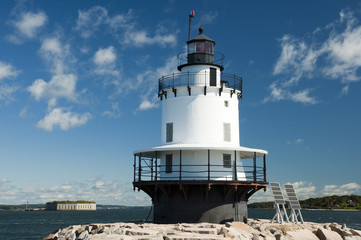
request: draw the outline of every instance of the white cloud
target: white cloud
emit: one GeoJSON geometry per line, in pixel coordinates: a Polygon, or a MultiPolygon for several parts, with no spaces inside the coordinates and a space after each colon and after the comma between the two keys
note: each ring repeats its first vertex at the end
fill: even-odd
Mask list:
{"type": "Polygon", "coordinates": [[[176,69],[177,65],[177,60],[176,56],[171,58],[167,59],[164,65],[159,67],[154,71],[147,70],[142,73],[138,74],[136,78],[131,80],[127,83],[129,89],[137,89],[143,87],[144,92],[142,95],[142,100],[139,106],[136,110],[137,111],[149,110],[158,106],[157,100],[158,102],[158,93],[154,94],[154,91],[158,88],[157,82],[153,80],[156,79],[160,76],[164,76],[170,73],[176,69]]]}
{"type": "Polygon", "coordinates": [[[313,97],[309,96],[309,95],[311,91],[312,90],[308,89],[301,90],[297,92],[291,92],[288,87],[284,87],[280,86],[275,82],[273,82],[269,87],[270,91],[270,95],[268,97],[264,98],[263,102],[273,102],[283,100],[290,100],[296,102],[307,104],[315,104],[318,102],[315,97],[313,97]]]}
{"type": "Polygon", "coordinates": [[[70,46],[66,44],[62,44],[59,37],[51,37],[49,38],[45,38],[42,42],[42,44],[39,52],[40,54],[46,61],[51,67],[51,71],[55,74],[60,75],[70,71],[72,67],[72,66],[76,61],[76,59],[71,55],[70,46]]]}
{"type": "Polygon", "coordinates": [[[309,94],[311,90],[309,89],[305,89],[298,92],[291,94],[293,93],[289,93],[289,99],[295,102],[305,103],[309,104],[313,104],[317,103],[317,101],[314,97],[310,97],[309,94]]]}
{"type": "Polygon", "coordinates": [[[23,109],[21,109],[20,113],[19,111],[19,116],[23,118],[26,116],[28,108],[26,105],[23,109]]]}
{"type": "Polygon", "coordinates": [[[95,53],[94,58],[94,63],[98,65],[104,65],[111,64],[115,62],[117,57],[116,56],[115,50],[113,46],[109,46],[108,48],[101,48],[95,53]]]}
{"type": "Polygon", "coordinates": [[[0,184],[3,183],[8,183],[10,181],[7,179],[3,178],[1,179],[0,180],[0,184]]]}
{"type": "Polygon", "coordinates": [[[65,74],[63,75],[57,75],[53,76],[51,80],[47,82],[42,79],[38,79],[34,81],[32,85],[27,88],[27,89],[36,100],[39,100],[44,98],[49,99],[53,101],[60,98],[64,98],[72,101],[76,101],[76,90],[75,92],[77,77],[72,74],[65,74]]]}
{"type": "Polygon", "coordinates": [[[94,70],[95,73],[99,75],[111,75],[116,77],[120,77],[120,72],[117,67],[116,64],[117,56],[115,50],[113,46],[109,46],[108,48],[102,48],[98,49],[94,56],[93,60],[96,67],[94,70]]]}
{"type": "Polygon", "coordinates": [[[157,103],[151,102],[148,100],[143,100],[140,105],[139,104],[138,110],[142,111],[152,109],[152,108],[156,108],[158,105],[157,103]]]}
{"type": "Polygon", "coordinates": [[[327,52],[328,58],[331,64],[324,69],[324,73],[328,76],[335,79],[341,79],[341,81],[346,83],[361,80],[360,76],[357,74],[357,70],[361,67],[361,26],[357,26],[355,27],[347,28],[343,33],[335,35],[331,35],[327,42],[324,45],[324,51],[327,52]]]}
{"type": "Polygon", "coordinates": [[[7,63],[3,62],[0,61],[0,80],[7,78],[14,77],[16,77],[19,73],[20,71],[15,69],[12,65],[7,63]]]}
{"type": "Polygon", "coordinates": [[[111,118],[119,118],[121,114],[120,108],[119,107],[119,103],[112,103],[112,110],[110,111],[104,111],[102,115],[105,116],[107,116],[111,118]]]}
{"type": "MultiPolygon", "coordinates": [[[[297,196],[299,200],[307,199],[313,197],[314,197],[317,195],[316,188],[311,182],[303,181],[297,181],[299,182],[289,183],[285,183],[288,184],[292,184],[295,190],[297,196]]],[[[284,196],[287,196],[285,193],[284,196]]]]}
{"type": "Polygon", "coordinates": [[[60,42],[59,39],[55,38],[47,38],[43,40],[41,47],[41,51],[46,52],[44,53],[48,52],[53,55],[61,56],[63,51],[62,52],[62,47],[60,42]]]}
{"type": "Polygon", "coordinates": [[[349,85],[345,85],[341,90],[341,95],[348,95],[349,89],[349,85]]]}
{"type": "Polygon", "coordinates": [[[7,103],[9,103],[13,101],[14,99],[13,94],[20,88],[17,86],[12,86],[5,84],[1,85],[0,86],[0,100],[4,100],[7,103]]]}
{"type": "MultiPolygon", "coordinates": [[[[208,12],[201,14],[199,18],[199,22],[204,26],[205,25],[210,24],[214,22],[218,15],[218,12],[216,11],[212,11],[208,12]]],[[[198,12],[194,13],[197,14],[197,13],[198,12]]]]}
{"type": "Polygon", "coordinates": [[[315,75],[319,75],[325,78],[338,79],[341,84],[346,84],[341,91],[341,95],[347,95],[350,86],[349,83],[361,80],[361,26],[356,18],[354,17],[352,12],[346,11],[341,11],[339,20],[331,23],[323,28],[318,27],[314,32],[312,40],[308,44],[305,39],[299,39],[286,34],[281,40],[281,53],[274,67],[273,75],[283,75],[284,79],[273,82],[270,86],[270,95],[264,99],[264,102],[272,101],[289,100],[304,103],[314,104],[318,102],[315,97],[310,96],[310,88],[296,91],[296,93],[290,95],[290,87],[296,87],[301,79],[311,79],[315,75]],[[324,41],[317,41],[315,35],[320,34],[324,35],[325,31],[328,36],[324,41]]]}
{"type": "Polygon", "coordinates": [[[340,186],[334,185],[328,185],[324,186],[324,188],[321,192],[324,196],[339,195],[344,195],[359,194],[361,190],[361,185],[356,183],[349,183],[340,186]]]}
{"type": "Polygon", "coordinates": [[[9,23],[15,27],[15,33],[7,36],[5,37],[12,43],[17,44],[21,44],[26,38],[28,39],[32,39],[36,37],[40,29],[47,23],[48,19],[47,15],[43,12],[41,11],[36,12],[38,13],[28,12],[24,12],[20,14],[18,20],[10,22],[12,23],[9,23]]]}
{"type": "Polygon", "coordinates": [[[95,6],[90,9],[86,11],[79,10],[78,13],[78,18],[76,24],[75,30],[80,32],[80,33],[83,38],[87,38],[94,34],[92,33],[97,30],[100,25],[106,23],[108,20],[108,11],[104,8],[100,6],[95,6]]]}
{"type": "Polygon", "coordinates": [[[71,128],[78,127],[87,123],[87,121],[91,118],[91,114],[89,113],[80,114],[72,112],[66,111],[62,108],[56,108],[52,110],[51,110],[44,118],[38,122],[37,127],[43,129],[47,131],[52,131],[57,125],[62,130],[67,130],[71,128]]]}
{"type": "Polygon", "coordinates": [[[128,29],[125,34],[124,43],[126,44],[133,45],[137,47],[141,47],[145,45],[152,45],[157,44],[162,46],[169,45],[175,45],[176,41],[176,39],[175,35],[171,34],[162,35],[160,34],[156,34],[155,36],[151,37],[149,35],[145,30],[138,31],[133,29],[128,29]]]}
{"type": "Polygon", "coordinates": [[[21,188],[13,185],[7,180],[3,183],[0,179],[0,202],[4,204],[17,204],[24,203],[27,201],[31,203],[45,203],[49,201],[60,200],[90,200],[95,201],[99,204],[112,204],[132,206],[150,206],[151,204],[150,198],[143,192],[133,191],[133,188],[130,182],[122,183],[116,180],[106,180],[96,176],[96,181],[64,182],[64,183],[55,185],[48,187],[27,187],[21,188]]]}
{"type": "Polygon", "coordinates": [[[121,43],[126,45],[138,47],[142,47],[146,45],[153,45],[157,44],[161,46],[165,46],[167,45],[174,46],[176,42],[176,38],[174,34],[170,33],[166,34],[164,32],[156,31],[153,37],[148,31],[138,26],[137,22],[133,18],[133,11],[129,10],[127,13],[110,16],[107,9],[103,7],[99,6],[95,6],[85,11],[80,10],[76,25],[75,30],[78,31],[83,38],[88,38],[92,36],[99,28],[99,26],[104,25],[108,28],[108,32],[118,39],[121,43]]]}
{"type": "Polygon", "coordinates": [[[34,38],[39,28],[43,26],[47,21],[47,15],[43,12],[34,13],[30,12],[28,12],[22,14],[20,20],[14,23],[14,24],[19,31],[21,33],[27,37],[28,38],[34,38]]]}

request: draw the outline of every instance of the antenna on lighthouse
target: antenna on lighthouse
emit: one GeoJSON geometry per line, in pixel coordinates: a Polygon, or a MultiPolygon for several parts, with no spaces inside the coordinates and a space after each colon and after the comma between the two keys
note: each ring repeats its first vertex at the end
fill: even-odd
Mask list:
{"type": "Polygon", "coordinates": [[[192,18],[195,16],[195,12],[196,11],[192,10],[190,15],[189,16],[189,41],[191,38],[191,22],[192,18]]]}

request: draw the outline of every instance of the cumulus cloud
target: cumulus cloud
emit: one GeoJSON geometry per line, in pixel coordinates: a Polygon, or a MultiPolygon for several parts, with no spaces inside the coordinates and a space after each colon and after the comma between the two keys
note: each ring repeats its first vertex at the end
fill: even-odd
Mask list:
{"type": "MultiPolygon", "coordinates": [[[[313,184],[313,183],[305,181],[297,181],[299,182],[290,183],[290,182],[285,184],[292,184],[294,188],[297,195],[298,199],[305,199],[317,196],[316,188],[313,184]]],[[[283,196],[287,196],[286,194],[283,196]]]]}
{"type": "Polygon", "coordinates": [[[125,32],[124,43],[126,44],[133,45],[137,47],[141,47],[145,45],[152,45],[157,44],[162,46],[167,45],[173,45],[176,43],[176,39],[175,35],[171,34],[167,34],[163,35],[158,33],[152,37],[151,37],[147,31],[143,30],[138,31],[133,29],[129,29],[125,32]]]}
{"type": "Polygon", "coordinates": [[[94,33],[98,29],[100,25],[105,24],[108,20],[109,16],[108,15],[108,11],[103,7],[99,6],[95,6],[86,11],[79,10],[78,13],[78,18],[76,24],[75,30],[78,31],[83,38],[87,38],[93,35],[93,31],[94,33]]]}
{"type": "Polygon", "coordinates": [[[155,108],[159,105],[153,102],[148,101],[150,100],[143,100],[140,105],[139,104],[138,110],[142,111],[144,110],[148,110],[154,108],[155,108]]]}
{"type": "Polygon", "coordinates": [[[96,66],[96,67],[94,71],[96,74],[103,75],[109,75],[118,76],[119,78],[120,73],[116,65],[117,56],[115,50],[116,49],[112,46],[107,47],[109,48],[102,48],[98,49],[94,55],[93,61],[96,66]]]}
{"type": "Polygon", "coordinates": [[[150,198],[145,193],[136,191],[135,193],[130,182],[123,183],[116,180],[106,180],[101,177],[97,177],[95,181],[70,182],[66,182],[48,187],[27,187],[21,188],[13,185],[8,181],[2,182],[0,179],[0,202],[7,204],[19,204],[24,203],[27,201],[33,203],[44,203],[56,200],[81,200],[83,199],[96,201],[99,204],[112,204],[132,206],[147,206],[151,205],[150,198]]]}
{"type": "Polygon", "coordinates": [[[11,64],[0,61],[0,101],[4,101],[5,103],[9,103],[13,101],[14,99],[14,93],[20,88],[17,85],[9,83],[4,83],[5,79],[7,79],[15,77],[21,72],[18,70],[13,66],[11,64]]]}
{"type": "Polygon", "coordinates": [[[51,72],[54,74],[58,74],[60,75],[69,72],[76,60],[72,55],[70,50],[70,46],[67,44],[62,44],[62,43],[59,37],[48,37],[50,38],[45,38],[42,42],[39,52],[42,58],[49,64],[51,68],[51,72]]]}
{"type": "Polygon", "coordinates": [[[266,97],[263,101],[264,103],[269,102],[274,102],[282,100],[290,100],[296,102],[307,104],[315,104],[318,102],[316,98],[311,96],[310,95],[311,89],[306,89],[300,90],[296,92],[292,92],[289,88],[287,88],[280,86],[277,82],[273,82],[269,87],[270,93],[270,95],[266,97]]]}
{"type": "Polygon", "coordinates": [[[47,23],[48,19],[47,15],[44,12],[40,11],[36,13],[32,12],[22,12],[17,20],[10,23],[15,27],[15,33],[7,36],[7,39],[11,42],[17,44],[19,44],[23,42],[24,38],[31,39],[36,37],[40,29],[47,23]]]}
{"type": "Polygon", "coordinates": [[[350,83],[360,81],[361,77],[360,73],[361,65],[361,26],[357,19],[354,17],[352,12],[341,11],[339,20],[332,23],[323,28],[318,28],[314,31],[312,40],[302,39],[287,35],[283,36],[280,41],[281,49],[281,53],[274,67],[273,72],[274,76],[283,76],[283,79],[275,81],[269,86],[270,95],[265,98],[264,102],[285,100],[289,100],[297,102],[314,104],[318,102],[315,97],[310,95],[311,88],[295,91],[291,89],[298,86],[300,80],[311,79],[315,76],[339,80],[341,84],[346,84],[341,90],[341,95],[347,95],[349,90],[350,83]],[[313,36],[323,33],[329,36],[323,41],[314,39],[320,39],[313,36]]]}
{"type": "Polygon", "coordinates": [[[129,10],[127,13],[110,16],[106,8],[99,6],[95,6],[87,10],[79,10],[77,22],[74,29],[84,38],[89,38],[103,25],[107,27],[109,33],[115,37],[123,44],[131,46],[140,47],[157,44],[163,46],[169,45],[174,46],[176,42],[176,38],[174,34],[169,34],[158,31],[152,36],[148,31],[137,26],[137,22],[133,18],[133,11],[129,10]]]}
{"type": "Polygon", "coordinates": [[[95,54],[94,59],[94,63],[98,65],[102,65],[111,64],[115,62],[116,61],[116,57],[115,50],[113,46],[109,46],[109,47],[104,49],[100,48],[95,54]]]}
{"type": "MultiPolygon", "coordinates": [[[[360,195],[361,193],[361,185],[357,183],[349,183],[341,185],[326,185],[321,188],[323,189],[317,189],[311,182],[303,181],[296,182],[289,182],[284,184],[293,184],[298,199],[303,200],[305,199],[319,197],[336,195],[340,196],[345,195],[353,195],[351,194],[360,195]]],[[[271,191],[268,188],[267,192],[259,191],[251,197],[250,202],[274,201],[274,199],[271,191]]],[[[287,201],[287,195],[285,191],[283,191],[283,195],[287,201]]],[[[282,189],[282,183],[281,186],[282,189]]]]}
{"type": "Polygon", "coordinates": [[[147,110],[158,107],[158,95],[153,93],[158,86],[157,82],[153,80],[156,79],[160,76],[164,76],[171,73],[177,66],[177,59],[178,58],[174,57],[167,59],[164,65],[159,67],[154,71],[148,70],[144,72],[137,75],[132,81],[127,83],[129,85],[129,89],[139,88],[141,86],[145,86],[144,91],[141,102],[139,106],[135,111],[142,111],[147,110]]]}
{"type": "Polygon", "coordinates": [[[20,71],[18,70],[13,66],[11,64],[0,61],[0,82],[3,79],[14,77],[16,77],[19,73],[20,71]]]}
{"type": "Polygon", "coordinates": [[[53,55],[56,56],[61,56],[63,51],[62,52],[62,47],[60,42],[59,39],[55,38],[47,38],[43,40],[41,47],[41,51],[42,51],[46,54],[48,53],[53,55]]]}
{"type": "Polygon", "coordinates": [[[89,113],[80,114],[68,111],[62,108],[55,108],[49,112],[44,118],[45,119],[40,120],[37,125],[38,128],[43,129],[47,131],[51,131],[56,127],[58,126],[61,130],[67,130],[71,128],[78,127],[87,123],[87,121],[91,118],[91,114],[89,113]]]}
{"type": "Polygon", "coordinates": [[[356,183],[347,183],[349,184],[339,185],[341,186],[333,185],[326,185],[322,191],[322,193],[324,196],[337,195],[344,195],[359,194],[361,190],[361,185],[356,183]]]}
{"type": "Polygon", "coordinates": [[[27,89],[35,99],[39,101],[41,99],[45,98],[53,101],[60,98],[64,98],[72,101],[76,100],[76,85],[77,77],[72,74],[64,74],[62,75],[57,75],[53,76],[51,80],[47,82],[42,79],[38,79],[34,81],[32,85],[27,88],[27,89]]]}
{"type": "MultiPolygon", "coordinates": [[[[72,64],[76,61],[72,56],[70,52],[70,46],[62,43],[59,37],[50,37],[42,40],[41,46],[39,52],[40,55],[49,65],[52,76],[49,81],[40,78],[35,80],[27,89],[30,93],[37,101],[44,100],[48,101],[48,106],[52,111],[57,104],[59,99],[65,99],[73,102],[77,102],[78,93],[76,91],[77,77],[78,76],[71,71],[73,67],[72,64]]],[[[47,116],[37,124],[42,128],[47,128],[44,125],[49,118],[55,112],[49,112],[47,116]]]]}

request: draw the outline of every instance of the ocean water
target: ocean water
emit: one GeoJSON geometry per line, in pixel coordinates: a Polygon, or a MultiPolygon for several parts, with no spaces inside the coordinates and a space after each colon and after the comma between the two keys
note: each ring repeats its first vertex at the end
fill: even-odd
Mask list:
{"type": "MultiPolygon", "coordinates": [[[[83,211],[38,211],[16,212],[0,212],[0,240],[34,239],[39,240],[58,229],[73,225],[93,223],[135,222],[144,221],[147,217],[150,209],[134,208],[128,209],[115,209],[109,210],[83,211]]],[[[361,211],[356,212],[336,211],[318,211],[302,210],[302,214],[305,221],[320,222],[336,222],[340,224],[345,224],[349,227],[361,230],[361,211]]],[[[249,217],[253,218],[272,219],[275,213],[273,209],[249,209],[249,217]]]]}

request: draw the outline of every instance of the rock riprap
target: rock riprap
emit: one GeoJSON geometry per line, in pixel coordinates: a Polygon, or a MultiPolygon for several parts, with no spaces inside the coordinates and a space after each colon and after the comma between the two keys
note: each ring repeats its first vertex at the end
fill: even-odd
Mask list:
{"type": "Polygon", "coordinates": [[[141,240],[145,239],[156,240],[212,240],[225,239],[248,240],[361,240],[361,231],[356,230],[342,226],[336,223],[328,223],[324,224],[309,222],[303,224],[285,223],[284,224],[272,223],[268,220],[256,219],[249,219],[247,224],[240,222],[232,222],[224,224],[198,223],[191,224],[187,223],[173,224],[163,224],[141,223],[142,224],[128,223],[94,224],[82,225],[75,225],[60,229],[44,238],[44,240],[129,240],[141,240]]]}

